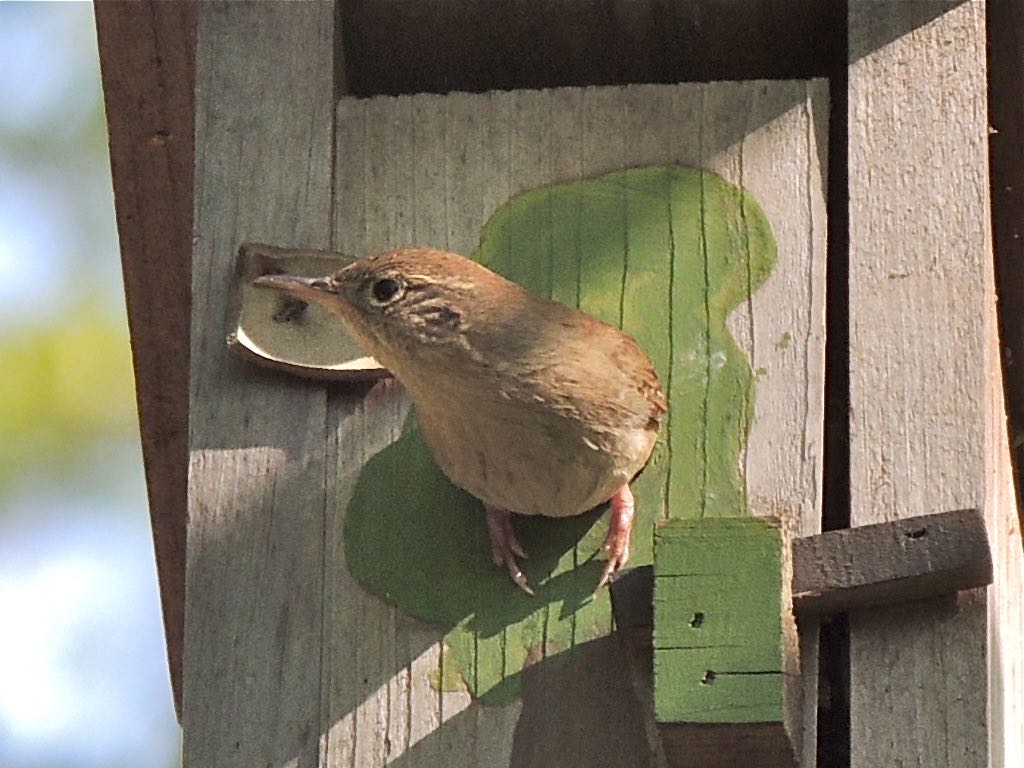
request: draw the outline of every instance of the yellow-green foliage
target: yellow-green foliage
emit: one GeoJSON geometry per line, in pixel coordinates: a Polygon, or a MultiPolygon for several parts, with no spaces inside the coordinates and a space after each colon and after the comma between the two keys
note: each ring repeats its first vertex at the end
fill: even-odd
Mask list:
{"type": "Polygon", "coordinates": [[[13,483],[19,475],[43,464],[58,467],[105,440],[124,437],[136,428],[136,409],[127,330],[122,323],[95,308],[85,307],[71,310],[55,324],[26,328],[23,332],[4,334],[0,341],[0,492],[13,483]]]}

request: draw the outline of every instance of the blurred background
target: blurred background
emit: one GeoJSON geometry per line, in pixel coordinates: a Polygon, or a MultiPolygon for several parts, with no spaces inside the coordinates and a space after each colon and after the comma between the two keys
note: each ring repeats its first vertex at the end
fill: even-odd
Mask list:
{"type": "Polygon", "coordinates": [[[179,733],[172,708],[141,459],[92,3],[0,2],[0,768],[168,768],[179,764],[179,733]]]}

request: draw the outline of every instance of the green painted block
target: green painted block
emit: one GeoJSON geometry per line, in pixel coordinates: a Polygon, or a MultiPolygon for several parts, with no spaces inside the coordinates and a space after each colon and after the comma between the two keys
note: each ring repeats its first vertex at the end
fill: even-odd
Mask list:
{"type": "Polygon", "coordinates": [[[655,712],[659,722],[725,723],[776,722],[783,720],[783,676],[782,533],[775,521],[759,518],[712,518],[701,520],[673,520],[659,525],[655,532],[654,647],[655,712]]]}
{"type": "Polygon", "coordinates": [[[745,657],[729,649],[655,649],[654,660],[656,718],[660,723],[728,723],[777,722],[783,720],[783,674],[777,670],[752,671],[764,660],[755,656],[745,657]],[[658,696],[658,690],[666,691],[671,695],[658,696]]]}
{"type": "Polygon", "coordinates": [[[657,629],[657,641],[661,647],[713,647],[762,645],[759,636],[763,628],[779,621],[779,599],[765,599],[762,582],[716,575],[696,575],[689,577],[664,577],[657,581],[657,588],[654,599],[654,625],[657,629]]]}

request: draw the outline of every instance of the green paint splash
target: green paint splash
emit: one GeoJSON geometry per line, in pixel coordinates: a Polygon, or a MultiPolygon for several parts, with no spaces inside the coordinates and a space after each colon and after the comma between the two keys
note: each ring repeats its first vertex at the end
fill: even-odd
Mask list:
{"type": "MultiPolygon", "coordinates": [[[[726,316],[764,281],[775,262],[775,244],[766,218],[749,195],[710,172],[675,166],[630,169],[596,178],[529,191],[508,202],[486,223],[475,259],[530,289],[582,309],[631,333],[647,351],[669,393],[669,418],[648,467],[633,485],[637,506],[631,565],[651,563],[654,521],[662,517],[733,516],[747,511],[740,459],[753,414],[753,378],[746,358],[725,327],[726,316]]],[[[517,534],[531,557],[522,564],[537,596],[523,595],[492,562],[481,503],[451,485],[433,463],[411,416],[399,440],[372,459],[361,473],[346,517],[345,542],[350,571],[365,587],[416,618],[445,627],[448,647],[444,688],[452,687],[457,672],[470,692],[487,703],[503,703],[518,695],[521,670],[531,662],[561,663],[574,645],[605,635],[613,628],[608,589],[591,596],[602,566],[597,556],[606,529],[599,510],[570,520],[517,519],[517,534]]]]}

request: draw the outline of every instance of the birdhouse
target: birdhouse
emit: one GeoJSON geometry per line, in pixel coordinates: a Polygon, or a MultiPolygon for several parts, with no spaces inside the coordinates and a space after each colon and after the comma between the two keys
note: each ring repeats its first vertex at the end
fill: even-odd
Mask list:
{"type": "MultiPolygon", "coordinates": [[[[1004,417],[990,218],[984,4],[856,0],[843,4],[749,2],[479,3],[342,2],[96,5],[145,458],[168,649],[187,766],[735,766],[1009,766],[1024,753],[1022,550],[1004,417]],[[449,481],[427,446],[410,391],[379,361],[322,308],[253,286],[262,274],[327,275],[370,253],[408,247],[434,248],[466,255],[534,294],[568,305],[630,335],[647,354],[668,400],[654,452],[631,486],[636,505],[627,568],[600,590],[607,508],[563,518],[513,516],[530,596],[492,562],[481,501],[449,481]]],[[[437,370],[436,387],[475,372],[437,370]]],[[[505,331],[521,347],[536,324],[505,331]]]]}

